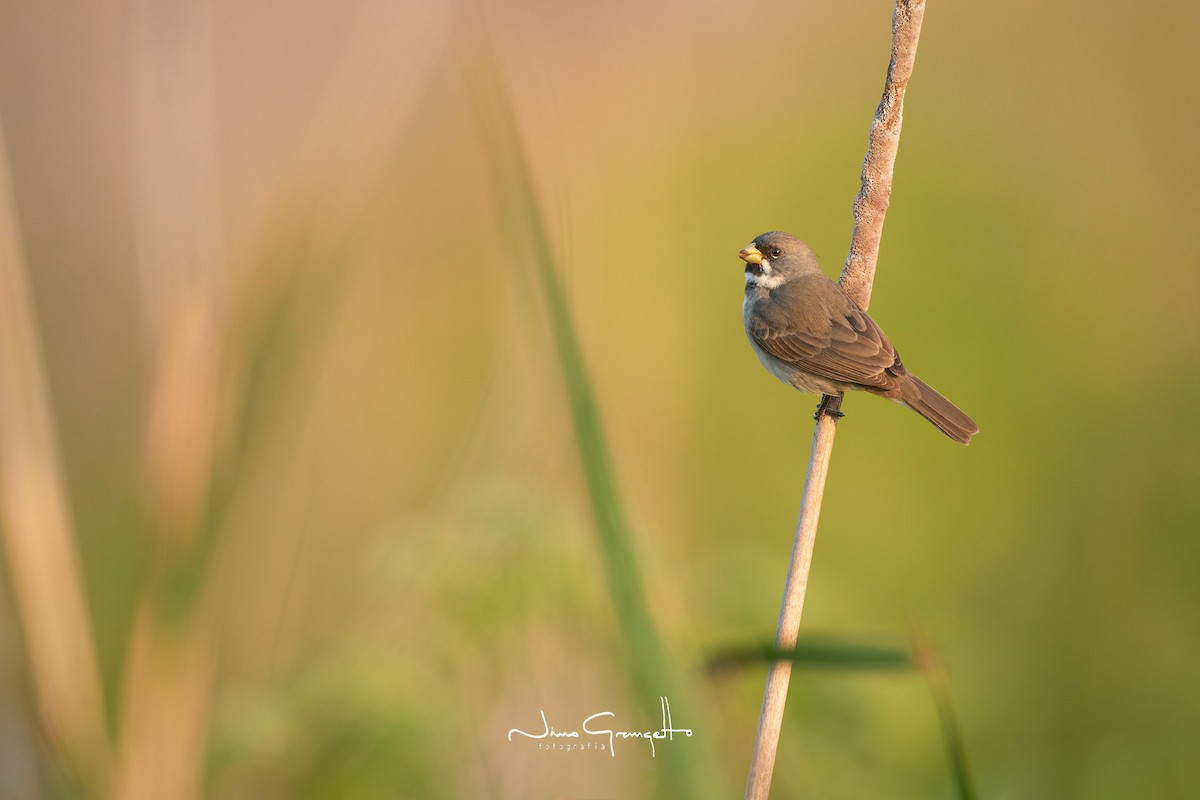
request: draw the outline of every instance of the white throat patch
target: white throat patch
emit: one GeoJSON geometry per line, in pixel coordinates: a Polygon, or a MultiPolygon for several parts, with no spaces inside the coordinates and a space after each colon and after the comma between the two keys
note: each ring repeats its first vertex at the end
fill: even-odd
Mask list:
{"type": "Polygon", "coordinates": [[[746,284],[761,287],[770,290],[775,289],[783,283],[783,277],[772,273],[769,260],[764,260],[761,265],[762,269],[762,273],[757,275],[751,272],[745,273],[746,284]]]}

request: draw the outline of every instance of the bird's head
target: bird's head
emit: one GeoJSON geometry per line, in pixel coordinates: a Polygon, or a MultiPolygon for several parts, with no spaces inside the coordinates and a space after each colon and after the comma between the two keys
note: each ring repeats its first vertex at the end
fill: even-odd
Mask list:
{"type": "Polygon", "coordinates": [[[803,241],[785,232],[773,231],[761,235],[738,254],[747,264],[745,271],[747,284],[771,289],[780,285],[789,278],[820,271],[815,254],[803,241]]]}

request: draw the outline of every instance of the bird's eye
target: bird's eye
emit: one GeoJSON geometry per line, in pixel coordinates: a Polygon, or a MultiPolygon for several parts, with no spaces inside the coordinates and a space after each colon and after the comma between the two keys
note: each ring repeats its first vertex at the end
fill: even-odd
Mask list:
{"type": "Polygon", "coordinates": [[[780,248],[773,248],[771,252],[772,258],[776,258],[780,256],[782,252],[780,248]]]}

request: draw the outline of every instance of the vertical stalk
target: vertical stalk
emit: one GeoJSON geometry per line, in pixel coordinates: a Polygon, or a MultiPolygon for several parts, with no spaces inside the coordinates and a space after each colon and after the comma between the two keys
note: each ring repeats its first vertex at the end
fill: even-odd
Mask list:
{"type": "MultiPolygon", "coordinates": [[[[897,0],[893,15],[891,56],[883,94],[871,126],[868,150],[863,164],[861,188],[853,203],[854,221],[850,250],[838,284],[864,309],[869,305],[883,225],[890,198],[893,173],[901,129],[904,94],[913,69],[924,10],[924,0],[897,0]]],[[[777,628],[776,643],[780,649],[791,649],[796,644],[811,563],[820,509],[834,441],[836,418],[822,413],[816,425],[788,575],[777,628]]],[[[791,661],[775,661],[769,670],[745,794],[747,800],[762,800],[768,798],[792,666],[791,661]]],[[[842,397],[828,398],[828,410],[840,410],[842,397]]]]}
{"type": "Polygon", "coordinates": [[[87,791],[95,792],[103,785],[110,767],[110,744],[105,722],[104,702],[78,555],[59,455],[59,446],[45,371],[33,296],[26,267],[3,133],[0,129],[0,527],[14,600],[22,628],[38,716],[49,744],[87,791]]]}
{"type": "Polygon", "coordinates": [[[152,556],[135,613],[123,672],[116,765],[109,796],[117,800],[200,798],[217,659],[217,642],[211,596],[212,519],[210,514],[225,343],[221,299],[226,259],[218,176],[211,2],[137,0],[130,5],[129,69],[131,128],[133,139],[134,238],[142,295],[150,381],[144,436],[147,550],[152,556]]]}

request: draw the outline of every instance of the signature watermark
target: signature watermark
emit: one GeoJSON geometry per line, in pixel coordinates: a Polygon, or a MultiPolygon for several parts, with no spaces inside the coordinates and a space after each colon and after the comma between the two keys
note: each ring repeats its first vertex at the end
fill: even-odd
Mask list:
{"type": "Polygon", "coordinates": [[[674,728],[669,701],[665,696],[660,696],[661,727],[655,730],[617,730],[613,726],[616,715],[610,711],[601,711],[586,717],[578,730],[557,730],[550,725],[544,710],[540,710],[541,729],[533,732],[513,728],[508,731],[508,741],[513,741],[514,735],[539,741],[538,750],[580,751],[589,750],[604,752],[615,758],[615,742],[619,740],[640,739],[649,742],[652,757],[656,757],[656,741],[674,741],[678,734],[681,738],[694,736],[691,728],[674,728]]]}

